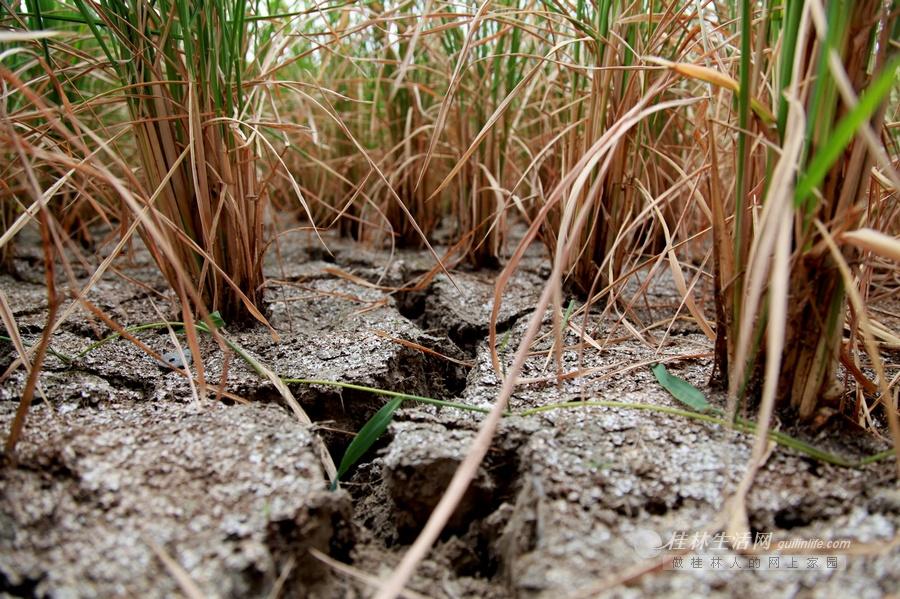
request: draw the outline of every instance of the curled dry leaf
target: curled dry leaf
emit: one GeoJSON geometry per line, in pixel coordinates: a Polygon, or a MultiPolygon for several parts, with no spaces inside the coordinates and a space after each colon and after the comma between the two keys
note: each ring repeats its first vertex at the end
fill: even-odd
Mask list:
{"type": "Polygon", "coordinates": [[[850,244],[860,249],[869,251],[880,256],[894,261],[900,263],[900,239],[869,228],[864,228],[844,233],[840,236],[840,240],[844,243],[850,244]]]}

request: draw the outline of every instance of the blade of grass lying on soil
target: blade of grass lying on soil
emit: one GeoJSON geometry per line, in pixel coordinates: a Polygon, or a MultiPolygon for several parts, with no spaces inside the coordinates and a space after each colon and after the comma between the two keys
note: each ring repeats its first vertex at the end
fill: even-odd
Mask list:
{"type": "MultiPolygon", "coordinates": [[[[126,327],[123,330],[128,333],[135,333],[150,330],[156,330],[174,327],[177,332],[183,332],[185,323],[176,321],[160,321],[126,327]]],[[[93,343],[70,359],[71,360],[80,358],[100,347],[122,336],[121,332],[115,332],[93,343]]],[[[211,322],[216,329],[223,327],[225,323],[217,311],[210,314],[210,318],[211,322]]],[[[210,329],[202,322],[195,325],[203,332],[210,332],[210,329]]]]}
{"type": "MultiPolygon", "coordinates": [[[[332,488],[343,474],[359,460],[371,446],[384,432],[394,413],[404,401],[409,401],[485,414],[491,411],[487,408],[339,381],[282,377],[281,384],[294,384],[331,386],[368,392],[392,398],[363,427],[357,435],[365,433],[355,446],[356,440],[348,447],[332,482],[332,488]]],[[[690,411],[656,405],[611,401],[589,401],[567,402],[513,412],[505,411],[504,416],[530,416],[551,410],[593,407],[644,410],[678,416],[718,425],[726,426],[729,422],[720,416],[724,413],[711,407],[700,390],[686,381],[669,373],[662,364],[657,364],[652,369],[660,384],[676,398],[695,410],[690,411]],[[720,415],[714,417],[704,412],[720,415]]],[[[894,454],[893,450],[887,450],[862,459],[858,462],[852,462],[778,431],[768,431],[768,437],[782,446],[790,448],[827,463],[843,467],[858,468],[884,459],[894,454]]],[[[184,323],[173,321],[163,321],[128,327],[128,332],[135,332],[183,327],[184,323]]],[[[255,370],[260,364],[237,344],[229,341],[229,346],[255,370]]],[[[733,422],[738,431],[751,434],[757,431],[755,422],[739,419],[733,422]]],[[[122,335],[115,333],[93,344],[76,356],[81,357],[122,335]]],[[[197,328],[203,332],[210,332],[203,323],[198,323],[197,328]]],[[[218,323],[222,323],[221,318],[217,313],[212,313],[218,323]]]]}
{"type": "Polygon", "coordinates": [[[489,409],[465,404],[387,390],[345,382],[313,379],[282,378],[283,382],[288,384],[321,385],[362,391],[393,398],[366,422],[345,452],[337,472],[337,477],[332,483],[332,489],[336,488],[338,481],[368,450],[371,446],[385,431],[394,413],[400,406],[403,401],[408,401],[481,413],[490,413],[489,409]]]}
{"type": "MultiPolygon", "coordinates": [[[[732,423],[726,418],[659,405],[608,401],[576,401],[556,404],[534,408],[516,413],[517,416],[528,416],[557,409],[574,409],[590,407],[601,407],[652,411],[686,418],[724,427],[729,427],[732,423]]],[[[894,455],[894,449],[882,451],[855,462],[818,448],[810,444],[778,431],[769,431],[768,436],[772,441],[823,462],[846,468],[861,468],[870,464],[888,459],[894,455]]],[[[736,430],[751,435],[757,432],[756,423],[738,418],[733,424],[736,430]]]]}
{"type": "MultiPolygon", "coordinates": [[[[355,439],[346,451],[339,470],[340,477],[358,461],[385,430],[394,414],[404,400],[479,413],[489,413],[489,409],[459,403],[338,381],[290,378],[286,377],[282,380],[288,384],[323,385],[363,391],[393,398],[367,421],[357,434],[357,439],[362,438],[357,445],[355,439]]],[[[564,402],[512,412],[506,411],[503,417],[527,417],[554,410],[598,407],[649,411],[676,416],[725,427],[730,424],[723,411],[713,408],[706,400],[701,391],[686,381],[666,372],[664,376],[665,384],[661,383],[677,399],[691,407],[695,407],[683,399],[686,390],[690,387],[690,394],[699,396],[706,407],[701,410],[688,410],[659,405],[604,400],[564,402]]],[[[767,437],[782,446],[792,449],[825,463],[848,468],[859,468],[888,458],[893,455],[893,450],[885,450],[854,462],[778,431],[768,431],[767,437]]],[[[733,426],[740,432],[753,435],[757,432],[757,424],[752,421],[737,418],[733,426]]],[[[690,401],[699,404],[695,397],[690,401]]],[[[652,370],[658,376],[656,367],[652,370]]]]}
{"type": "Polygon", "coordinates": [[[712,407],[706,399],[703,393],[694,386],[683,379],[674,375],[670,374],[663,364],[656,364],[651,368],[658,382],[676,399],[700,413],[710,411],[712,407]]]}
{"type": "MultiPolygon", "coordinates": [[[[180,343],[172,326],[167,326],[166,329],[170,342],[174,348],[177,361],[173,365],[179,368],[184,368],[187,373],[190,362],[186,357],[185,353],[190,356],[195,355],[201,355],[198,350],[196,354],[194,349],[185,350],[180,343]]],[[[202,390],[205,385],[205,377],[201,376],[202,369],[198,369],[198,373],[199,385],[194,382],[194,378],[190,376],[186,376],[187,381],[191,390],[192,399],[199,404],[201,397],[198,387],[202,390]]],[[[161,320],[164,316],[155,302],[151,302],[151,306],[161,320]]],[[[190,346],[196,345],[196,333],[189,341],[190,346]]],[[[190,312],[185,312],[186,316],[190,316],[190,312]]],[[[207,398],[204,392],[202,399],[207,398]]],[[[196,327],[192,330],[197,331],[196,327]]]]}
{"type": "Polygon", "coordinates": [[[350,383],[326,380],[294,378],[285,377],[281,379],[288,384],[299,384],[315,386],[317,385],[338,387],[343,388],[368,392],[378,395],[421,403],[488,414],[491,409],[450,401],[440,400],[423,396],[415,395],[350,383]]]}

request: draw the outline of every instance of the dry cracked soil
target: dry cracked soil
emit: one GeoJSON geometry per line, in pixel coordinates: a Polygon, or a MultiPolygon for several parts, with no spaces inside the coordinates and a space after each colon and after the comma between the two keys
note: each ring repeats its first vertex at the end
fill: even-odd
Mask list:
{"type": "MultiPolygon", "coordinates": [[[[353,435],[386,401],[375,393],[320,385],[291,384],[291,390],[317,427],[303,426],[287,409],[273,385],[207,337],[200,338],[206,381],[217,384],[224,372],[229,397],[197,399],[186,377],[161,367],[135,345],[121,338],[74,357],[109,331],[85,312],[76,310],[53,337],[52,348],[72,361],[48,355],[15,462],[0,467],[0,595],[12,597],[169,597],[182,593],[178,575],[186,575],[205,597],[367,597],[373,591],[363,576],[384,576],[422,526],[471,444],[481,413],[405,402],[385,434],[335,491],[329,490],[315,449],[318,434],[338,462],[353,435]]],[[[505,418],[478,475],[438,543],[409,584],[410,593],[439,598],[476,597],[883,597],[900,589],[900,497],[893,465],[883,462],[860,469],[839,468],[778,446],[771,452],[746,501],[751,534],[772,544],[744,552],[701,536],[699,551],[677,551],[711,525],[743,473],[753,440],[723,427],[651,409],[636,410],[606,405],[550,410],[505,418]],[[842,551],[774,548],[791,539],[846,540],[842,551]],[[802,567],[752,568],[752,558],[801,561],[802,567]],[[667,550],[683,556],[682,566],[656,567],[667,550]]],[[[439,275],[417,293],[384,292],[432,270],[431,257],[412,251],[389,255],[332,239],[326,253],[314,241],[299,237],[283,241],[279,261],[268,264],[267,312],[279,339],[263,328],[227,331],[227,335],[282,377],[339,381],[489,407],[500,389],[486,342],[496,273],[461,271],[439,275]]],[[[536,381],[520,387],[510,401],[513,412],[565,402],[611,401],[680,407],[656,382],[649,366],[659,360],[722,405],[722,395],[706,385],[712,368],[710,341],[685,318],[638,341],[615,314],[594,311],[570,327],[560,365],[546,358],[550,334],[539,340],[522,376],[536,381]],[[585,327],[598,346],[579,352],[575,327],[585,327]],[[587,376],[557,381],[552,375],[585,368],[587,376]]],[[[168,311],[164,287],[147,255],[138,249],[119,267],[132,281],[111,277],[98,284],[88,297],[124,327],[155,321],[168,311]]],[[[37,252],[20,249],[19,276],[0,278],[25,344],[37,343],[48,312],[37,252]]],[[[535,249],[511,282],[500,310],[501,359],[508,364],[547,275],[545,261],[535,249]]],[[[856,460],[887,445],[832,421],[814,431],[785,429],[818,446],[856,460]]],[[[664,275],[657,277],[633,313],[649,322],[665,322],[679,303],[664,275]]],[[[26,379],[21,368],[0,384],[0,429],[8,431],[26,379]]],[[[141,332],[141,340],[160,354],[174,350],[168,331],[141,332]]],[[[8,344],[0,345],[0,371],[6,370],[16,355],[8,344]]]]}

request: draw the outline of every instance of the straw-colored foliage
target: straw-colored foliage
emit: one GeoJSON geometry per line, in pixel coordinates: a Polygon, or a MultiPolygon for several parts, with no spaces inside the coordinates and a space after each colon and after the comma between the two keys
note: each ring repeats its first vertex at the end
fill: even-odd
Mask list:
{"type": "MultiPolygon", "coordinates": [[[[190,322],[219,309],[228,320],[264,321],[263,254],[290,212],[317,233],[330,228],[379,248],[418,247],[435,257],[435,272],[462,264],[498,268],[496,316],[504,287],[531,243],[544,243],[552,269],[533,320],[512,364],[501,364],[493,329],[494,363],[506,382],[454,489],[457,493],[483,454],[548,309],[558,335],[568,294],[584,302],[566,321],[579,324],[582,352],[604,347],[593,338],[588,315],[600,313],[646,344],[662,346],[675,319],[690,317],[715,347],[716,372],[709,375],[728,389],[732,410],[759,409],[760,439],[777,411],[804,420],[836,411],[875,431],[887,423],[898,447],[897,380],[885,372],[883,355],[900,341],[869,307],[897,298],[900,224],[898,118],[898,5],[880,0],[618,2],[610,0],[391,1],[308,3],[207,0],[26,0],[2,4],[0,39],[0,268],[10,268],[16,236],[41,213],[48,215],[47,233],[63,260],[79,260],[95,269],[97,281],[137,232],[151,252],[190,322]],[[666,276],[682,298],[677,314],[663,323],[645,322],[639,309],[652,279],[666,276]]],[[[441,526],[436,520],[393,580],[399,585],[441,526]]],[[[452,496],[435,517],[452,513],[452,496]]]]}

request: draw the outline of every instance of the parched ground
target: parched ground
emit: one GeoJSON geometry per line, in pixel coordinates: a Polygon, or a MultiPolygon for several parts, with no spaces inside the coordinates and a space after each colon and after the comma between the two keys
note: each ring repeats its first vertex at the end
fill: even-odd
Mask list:
{"type": "MultiPolygon", "coordinates": [[[[366,391],[291,384],[291,390],[317,426],[314,431],[294,418],[270,383],[205,337],[202,357],[207,380],[217,384],[227,363],[227,389],[239,400],[196,399],[186,378],[160,366],[128,340],[108,343],[69,363],[49,355],[40,378],[42,398],[31,409],[15,462],[0,467],[0,595],[36,597],[161,597],[179,594],[182,575],[209,597],[366,597],[372,589],[362,578],[387,574],[421,527],[474,438],[481,416],[474,412],[407,403],[386,434],[337,492],[328,489],[315,449],[315,435],[324,440],[337,463],[352,436],[385,401],[366,391]]],[[[445,533],[410,585],[411,592],[430,597],[639,597],[651,595],[745,597],[881,597],[900,589],[900,492],[891,461],[856,469],[833,467],[779,446],[772,451],[747,500],[750,529],[771,545],[742,552],[716,542],[710,526],[742,476],[752,439],[715,425],[652,410],[581,406],[505,418],[484,465],[445,533]],[[661,567],[659,546],[680,539],[689,545],[700,532],[711,532],[701,551],[680,550],[683,568],[661,567]],[[775,549],[793,539],[849,542],[843,550],[775,549]],[[749,568],[753,557],[784,560],[778,568],[749,568]]],[[[279,341],[263,328],[226,334],[283,377],[340,381],[489,407],[500,389],[486,343],[495,272],[462,272],[436,276],[424,290],[397,295],[384,290],[414,280],[432,268],[431,257],[417,252],[380,253],[331,239],[329,254],[304,237],[283,240],[280,260],[269,265],[268,311],[279,341]]],[[[556,382],[557,364],[545,356],[552,337],[539,340],[522,376],[535,381],[518,389],[509,406],[513,412],[564,402],[606,400],[681,408],[657,383],[648,366],[658,361],[707,392],[712,402],[722,405],[722,396],[706,386],[712,367],[710,342],[686,318],[648,332],[640,342],[614,314],[597,310],[571,324],[586,330],[597,345],[578,352],[579,335],[568,330],[562,371],[587,370],[586,376],[556,382]]],[[[143,252],[119,267],[143,287],[110,276],[89,297],[124,326],[159,320],[158,309],[169,316],[163,284],[143,252]]],[[[511,282],[500,313],[501,359],[508,364],[548,272],[536,250],[511,282]]],[[[26,344],[37,343],[46,317],[46,299],[39,274],[0,278],[26,344]]],[[[820,447],[854,460],[887,448],[887,444],[833,420],[815,431],[783,429],[820,447]]],[[[79,310],[59,328],[51,347],[71,357],[110,331],[79,310]]],[[[662,274],[635,308],[636,329],[669,319],[678,301],[662,274]]],[[[21,368],[0,384],[0,429],[8,432],[26,377],[21,368]]],[[[140,339],[159,353],[173,350],[167,331],[141,333],[140,339]]],[[[0,372],[15,358],[9,344],[0,345],[0,372]]],[[[37,264],[37,256],[23,248],[20,273],[37,264]]]]}

